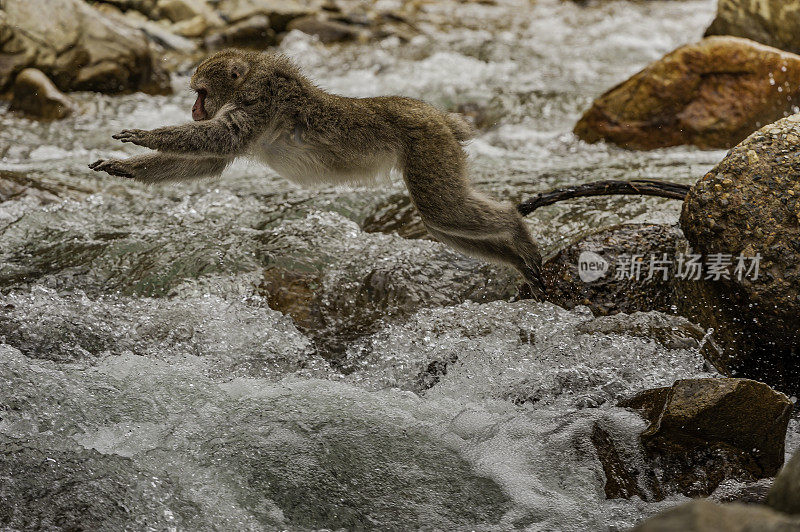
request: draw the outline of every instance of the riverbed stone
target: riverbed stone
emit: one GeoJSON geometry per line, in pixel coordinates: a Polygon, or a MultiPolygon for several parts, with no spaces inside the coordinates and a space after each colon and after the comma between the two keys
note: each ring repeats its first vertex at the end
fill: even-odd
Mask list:
{"type": "Polygon", "coordinates": [[[276,33],[271,27],[269,17],[262,15],[256,15],[230,25],[206,37],[204,44],[209,50],[213,50],[228,47],[239,47],[259,49],[264,49],[276,43],[276,33]]]}
{"type": "Polygon", "coordinates": [[[356,40],[359,34],[351,25],[314,16],[304,16],[292,20],[287,26],[286,31],[297,30],[307,34],[315,36],[323,43],[328,43],[349,41],[356,40]]]}
{"type": "Polygon", "coordinates": [[[800,452],[796,452],[792,459],[785,466],[775,480],[771,489],[767,497],[767,504],[774,509],[784,513],[791,514],[800,515],[800,452]]]}
{"type": "Polygon", "coordinates": [[[700,498],[660,513],[635,527],[632,532],[756,532],[800,532],[800,519],[796,519],[759,505],[732,504],[718,505],[700,498]]]}
{"type": "Polygon", "coordinates": [[[13,88],[13,98],[9,109],[19,111],[33,117],[47,119],[62,119],[72,114],[76,107],[74,102],[59,90],[45,74],[39,70],[29,68],[22,71],[16,78],[13,88]]]}
{"type": "Polygon", "coordinates": [[[681,289],[683,296],[678,301],[681,313],[702,326],[715,328],[714,337],[724,350],[725,356],[713,362],[723,373],[761,380],[791,394],[799,390],[800,374],[796,356],[800,346],[800,168],[796,162],[800,147],[800,113],[764,127],[730,151],[720,163],[695,184],[684,202],[680,223],[689,244],[695,253],[703,255],[706,264],[718,259],[729,262],[727,278],[709,279],[708,269],[702,279],[685,282],[681,289]]]}
{"type": "Polygon", "coordinates": [[[110,93],[139,90],[150,93],[169,93],[171,89],[169,77],[156,59],[145,34],[128,24],[121,17],[109,17],[80,0],[6,0],[3,5],[0,21],[0,91],[6,90],[17,74],[26,67],[34,67],[44,72],[61,91],[87,90],[110,93]],[[47,13],[57,13],[59,16],[42,16],[47,13]]]}
{"type": "Polygon", "coordinates": [[[800,56],[738,37],[709,37],[697,43],[680,47],[597,98],[575,126],[574,133],[587,142],[607,141],[631,149],[650,149],[678,145],[695,145],[706,149],[731,148],[761,126],[771,123],[792,113],[800,103],[800,56]]]}
{"type": "Polygon", "coordinates": [[[765,384],[747,379],[719,378],[678,380],[670,387],[647,390],[628,400],[622,401],[618,405],[638,410],[651,423],[641,436],[642,443],[655,472],[661,493],[679,492],[689,496],[709,496],[726,478],[747,482],[774,476],[783,464],[785,436],[793,405],[784,394],[775,391],[765,384]]]}
{"type": "Polygon", "coordinates": [[[545,262],[542,272],[548,300],[566,308],[573,308],[578,305],[587,305],[595,315],[605,315],[654,310],[669,312],[673,303],[674,267],[663,262],[665,254],[668,260],[674,260],[677,247],[684,239],[679,227],[656,224],[625,224],[603,229],[580,238],[563,248],[545,262]],[[606,268],[592,273],[587,271],[581,272],[581,268],[588,268],[590,263],[596,268],[606,268]],[[666,280],[660,267],[667,267],[666,280]],[[650,275],[651,258],[653,262],[653,275],[650,275]]]}
{"type": "Polygon", "coordinates": [[[268,16],[272,29],[276,32],[284,32],[290,20],[313,14],[317,11],[322,3],[321,1],[300,2],[296,0],[221,0],[217,6],[218,10],[228,22],[237,22],[258,15],[268,16]]]}
{"type": "Polygon", "coordinates": [[[717,15],[707,30],[705,35],[730,35],[747,38],[764,44],[796,53],[800,53],[800,0],[718,0],[717,15]]]}

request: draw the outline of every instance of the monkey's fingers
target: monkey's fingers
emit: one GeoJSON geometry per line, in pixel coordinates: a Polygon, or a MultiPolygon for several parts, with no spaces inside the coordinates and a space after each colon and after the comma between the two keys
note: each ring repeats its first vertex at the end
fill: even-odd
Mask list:
{"type": "Polygon", "coordinates": [[[111,136],[113,138],[122,142],[127,142],[136,143],[141,142],[143,138],[146,131],[138,129],[126,129],[117,134],[111,136]]]}
{"type": "Polygon", "coordinates": [[[89,168],[95,171],[103,171],[111,175],[119,177],[132,178],[134,177],[133,173],[126,166],[124,162],[116,160],[99,160],[89,165],[89,168]]]}

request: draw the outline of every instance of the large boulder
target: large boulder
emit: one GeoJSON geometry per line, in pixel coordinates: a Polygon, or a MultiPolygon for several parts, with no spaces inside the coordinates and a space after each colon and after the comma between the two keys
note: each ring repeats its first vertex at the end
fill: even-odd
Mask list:
{"type": "Polygon", "coordinates": [[[707,378],[678,380],[670,387],[647,390],[618,404],[638,410],[651,423],[641,436],[643,445],[656,477],[650,482],[658,488],[651,491],[661,494],[679,492],[689,496],[708,496],[726,479],[749,481],[775,476],[783,463],[785,436],[793,405],[784,394],[775,391],[765,384],[747,379],[707,378]]]}
{"type": "Polygon", "coordinates": [[[800,452],[797,452],[780,473],[775,480],[771,490],[768,495],[767,500],[768,505],[779,511],[790,514],[800,514],[800,452]]]}
{"type": "Polygon", "coordinates": [[[665,511],[645,521],[632,530],[635,532],[740,532],[787,532],[800,531],[800,519],[792,518],[763,506],[738,504],[720,505],[698,499],[665,511]]]}
{"type": "Polygon", "coordinates": [[[730,35],[748,38],[765,44],[800,54],[800,0],[718,0],[718,9],[717,16],[707,30],[705,35],[730,35]]]}
{"type": "Polygon", "coordinates": [[[697,43],[684,46],[670,53],[599,97],[576,125],[574,131],[577,136],[590,143],[605,140],[631,149],[650,149],[668,146],[688,144],[706,148],[728,148],[735,145],[758,128],[786,116],[800,103],[800,57],[744,39],[733,37],[709,37],[697,43]]]}
{"type": "Polygon", "coordinates": [[[168,93],[171,89],[169,78],[157,61],[143,32],[127,24],[122,18],[106,16],[80,0],[0,0],[0,91],[7,90],[17,74],[26,67],[33,67],[42,71],[63,91],[86,90],[103,92],[140,91],[152,93],[168,93]]]}
{"type": "Polygon", "coordinates": [[[712,263],[727,265],[726,273],[719,277],[707,268],[700,280],[687,280],[681,290],[683,296],[678,302],[682,314],[705,327],[713,327],[715,339],[725,349],[725,356],[713,362],[723,373],[756,378],[793,394],[799,389],[797,355],[800,345],[800,168],[797,164],[797,155],[800,150],[800,114],[779,121],[756,132],[735,148],[693,187],[684,203],[681,218],[682,229],[694,252],[702,255],[706,266],[712,263]]]}

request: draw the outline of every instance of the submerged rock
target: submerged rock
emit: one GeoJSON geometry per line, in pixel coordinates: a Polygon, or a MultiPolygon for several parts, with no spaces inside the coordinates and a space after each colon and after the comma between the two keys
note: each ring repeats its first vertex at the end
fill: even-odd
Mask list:
{"type": "Polygon", "coordinates": [[[776,510],[789,514],[800,514],[800,452],[796,452],[792,459],[785,466],[775,480],[773,485],[767,497],[767,504],[776,510]]]}
{"type": "Polygon", "coordinates": [[[0,13],[0,55],[0,91],[6,90],[19,72],[27,67],[37,68],[45,73],[59,89],[66,91],[86,90],[111,93],[135,90],[160,94],[172,92],[169,77],[157,61],[146,37],[141,31],[130,26],[122,18],[110,18],[80,0],[6,0],[0,13]]]}
{"type": "Polygon", "coordinates": [[[712,361],[723,373],[757,379],[792,393],[797,392],[800,375],[796,359],[800,343],[800,172],[795,162],[800,149],[800,115],[793,115],[761,129],[730,151],[722,161],[696,184],[687,196],[681,216],[681,227],[695,253],[702,254],[707,264],[714,261],[726,268],[723,275],[704,274],[701,280],[686,280],[681,289],[683,296],[678,301],[682,314],[705,327],[713,327],[715,339],[724,349],[724,356],[712,361]]]}
{"type": "Polygon", "coordinates": [[[764,44],[796,53],[800,53],[800,0],[718,0],[717,16],[706,31],[706,35],[730,35],[747,38],[764,44]]]}
{"type": "Polygon", "coordinates": [[[576,125],[574,131],[578,137],[588,142],[604,140],[632,149],[647,149],[686,144],[707,148],[729,148],[763,125],[771,123],[791,113],[800,103],[800,57],[744,39],[732,37],[712,37],[677,49],[597,98],[576,125]]]}
{"type": "Polygon", "coordinates": [[[719,505],[699,499],[665,511],[635,527],[632,532],[749,532],[753,531],[766,532],[793,532],[800,531],[800,519],[795,519],[762,506],[737,504],[719,505]]]}
{"type": "Polygon", "coordinates": [[[666,280],[663,269],[663,259],[664,254],[672,261],[680,244],[685,241],[683,235],[677,227],[653,224],[634,225],[630,224],[610,227],[588,235],[565,247],[545,262],[542,271],[548,300],[567,308],[573,308],[578,305],[587,305],[596,315],[604,315],[654,310],[669,312],[673,304],[674,268],[667,263],[666,280]]]}
{"type": "Polygon", "coordinates": [[[782,394],[774,391],[764,384],[749,379],[680,379],[670,387],[645,391],[619,405],[639,410],[651,425],[640,435],[661,493],[679,492],[689,496],[708,496],[726,479],[749,481],[774,476],[783,463],[785,436],[793,404],[782,394]]]}
{"type": "Polygon", "coordinates": [[[16,78],[13,88],[13,98],[10,109],[23,112],[31,116],[46,119],[60,119],[69,116],[75,110],[75,103],[64,94],[59,91],[46,75],[39,70],[29,68],[22,71],[16,78]]]}

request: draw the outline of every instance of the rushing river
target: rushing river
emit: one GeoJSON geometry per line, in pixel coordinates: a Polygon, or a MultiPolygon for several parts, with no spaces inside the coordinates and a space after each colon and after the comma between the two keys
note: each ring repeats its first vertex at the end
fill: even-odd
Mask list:
{"type": "MultiPolygon", "coordinates": [[[[659,503],[605,498],[603,470],[590,439],[598,423],[634,462],[640,455],[637,439],[646,422],[614,404],[620,397],[682,378],[713,375],[679,319],[656,313],[595,318],[584,308],[567,311],[550,304],[510,301],[518,281],[513,272],[464,257],[435,242],[362,231],[363,220],[403,202],[401,181],[380,189],[298,188],[255,163],[237,162],[218,180],[150,187],[90,172],[86,165],[95,159],[136,154],[140,149],[110,139],[122,127],[149,128],[189,120],[188,64],[171,97],[75,95],[84,111],[74,119],[42,124],[0,111],[0,177],[20,187],[0,193],[0,447],[14,450],[0,464],[0,511],[26,513],[32,526],[60,526],[76,515],[87,528],[177,530],[370,529],[621,530],[685,498],[673,496],[659,503]]],[[[474,110],[488,126],[469,147],[472,177],[478,188],[513,202],[554,186],[607,178],[654,177],[692,183],[724,155],[685,147],[639,153],[579,142],[570,130],[594,97],[676,46],[698,39],[714,15],[714,0],[602,2],[584,8],[571,2],[516,0],[493,5],[433,3],[446,29],[427,28],[406,45],[393,38],[376,43],[325,47],[301,33],[291,33],[281,45],[325,89],[356,96],[399,94],[421,98],[444,108],[474,110]]],[[[675,222],[681,205],[670,200],[617,197],[566,202],[537,211],[528,222],[548,254],[585,231],[622,222],[675,222]]],[[[787,452],[800,444],[797,423],[791,423],[787,452]]]]}

